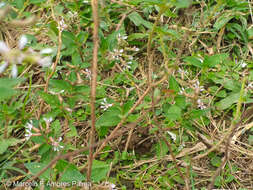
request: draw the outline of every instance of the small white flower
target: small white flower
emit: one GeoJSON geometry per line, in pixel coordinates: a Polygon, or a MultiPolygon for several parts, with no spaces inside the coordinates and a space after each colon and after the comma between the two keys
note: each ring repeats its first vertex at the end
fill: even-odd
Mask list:
{"type": "Polygon", "coordinates": [[[125,35],[121,36],[120,32],[118,35],[118,40],[125,40],[129,37],[125,35]]]}
{"type": "Polygon", "coordinates": [[[182,86],[179,92],[180,95],[183,95],[185,91],[185,90],[182,86]]]}
{"type": "Polygon", "coordinates": [[[174,142],[175,142],[177,137],[176,134],[173,133],[169,131],[167,131],[167,132],[174,142]]]}
{"type": "Polygon", "coordinates": [[[18,46],[20,50],[24,49],[25,45],[27,44],[28,40],[26,36],[27,35],[22,35],[19,41],[18,46]]]}
{"type": "Polygon", "coordinates": [[[44,121],[49,124],[53,121],[53,118],[51,117],[47,118],[43,118],[44,121]]]}
{"type": "Polygon", "coordinates": [[[12,66],[11,74],[13,78],[17,78],[18,72],[17,66],[18,65],[14,64],[12,66]]]}
{"type": "Polygon", "coordinates": [[[31,119],[29,122],[28,121],[25,127],[27,129],[31,131],[33,127],[33,123],[31,119]]]}
{"type": "Polygon", "coordinates": [[[26,131],[25,135],[25,139],[28,140],[29,140],[32,135],[32,132],[31,131],[26,129],[25,131],[26,131]]]}
{"type": "Polygon", "coordinates": [[[40,54],[50,54],[54,51],[53,50],[52,48],[44,48],[46,49],[42,49],[40,52],[40,54]]]}
{"type": "Polygon", "coordinates": [[[0,8],[4,7],[6,5],[5,2],[0,2],[0,8]]]}
{"type": "Polygon", "coordinates": [[[60,32],[61,30],[61,32],[68,27],[65,23],[64,19],[62,18],[59,22],[59,26],[57,27],[60,32]]]}
{"type": "Polygon", "coordinates": [[[132,61],[130,61],[126,63],[124,70],[128,68],[129,69],[131,69],[132,61]]]}
{"type": "Polygon", "coordinates": [[[134,46],[133,50],[137,52],[140,50],[140,49],[134,46]]]}
{"type": "Polygon", "coordinates": [[[7,61],[6,63],[5,61],[0,67],[0,74],[4,72],[8,65],[7,61]]]}
{"type": "Polygon", "coordinates": [[[84,0],[84,1],[82,2],[86,4],[90,2],[88,0],[84,0]]]}
{"type": "Polygon", "coordinates": [[[30,122],[28,122],[25,126],[25,133],[26,131],[25,135],[25,139],[28,140],[29,140],[32,135],[32,132],[33,124],[31,119],[30,122]]]}
{"type": "Polygon", "coordinates": [[[90,70],[86,68],[85,70],[86,74],[86,79],[87,77],[90,81],[91,79],[91,71],[90,70]]]}
{"type": "Polygon", "coordinates": [[[103,102],[101,102],[101,106],[100,107],[105,111],[106,110],[114,104],[109,104],[106,99],[105,97],[103,100],[103,102]]]}
{"type": "Polygon", "coordinates": [[[206,107],[202,101],[200,100],[202,99],[199,99],[197,100],[198,108],[202,109],[206,109],[206,107]]]}
{"type": "Polygon", "coordinates": [[[3,54],[4,54],[10,51],[10,48],[6,45],[7,44],[2,41],[0,41],[0,53],[3,54]]]}
{"type": "Polygon", "coordinates": [[[42,58],[38,60],[38,64],[43,67],[49,67],[52,63],[52,58],[47,56],[47,57],[42,58]]]}
{"type": "Polygon", "coordinates": [[[59,137],[57,143],[56,141],[52,142],[54,152],[55,151],[59,151],[59,150],[64,148],[65,147],[59,144],[62,140],[62,137],[59,137]]]}
{"type": "Polygon", "coordinates": [[[252,82],[248,84],[247,88],[252,89],[253,89],[253,82],[252,82]]]}
{"type": "Polygon", "coordinates": [[[195,84],[193,84],[193,87],[196,89],[194,90],[200,91],[198,92],[204,91],[204,87],[202,86],[200,86],[200,84],[198,80],[197,80],[195,84]]]}

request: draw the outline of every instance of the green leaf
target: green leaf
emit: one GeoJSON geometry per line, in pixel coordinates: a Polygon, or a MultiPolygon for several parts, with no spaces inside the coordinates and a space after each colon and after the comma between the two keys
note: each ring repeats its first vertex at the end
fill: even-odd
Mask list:
{"type": "Polygon", "coordinates": [[[192,2],[192,0],[174,0],[173,2],[172,0],[172,5],[176,6],[178,8],[186,8],[190,6],[192,2]]]}
{"type": "Polygon", "coordinates": [[[8,87],[0,87],[0,100],[4,100],[10,98],[19,92],[17,92],[17,91],[12,89],[8,87]]]}
{"type": "Polygon", "coordinates": [[[193,56],[189,56],[185,58],[184,57],[184,61],[191,65],[201,68],[203,67],[203,63],[201,62],[201,58],[200,58],[193,56]]]}
{"type": "Polygon", "coordinates": [[[50,94],[48,94],[42,91],[38,91],[38,93],[40,96],[44,101],[52,106],[59,106],[60,104],[59,99],[57,98],[58,97],[50,94]]]}
{"type": "Polygon", "coordinates": [[[128,18],[137,26],[143,25],[144,26],[150,29],[152,28],[152,23],[145,20],[139,15],[140,14],[136,12],[132,12],[132,13],[128,15],[128,18]]]}
{"type": "Polygon", "coordinates": [[[228,54],[224,53],[222,54],[217,54],[210,56],[205,56],[203,63],[204,66],[207,67],[213,67],[218,64],[219,64],[224,61],[228,58],[228,54]]]}
{"type": "Polygon", "coordinates": [[[166,118],[171,120],[173,121],[181,118],[181,110],[177,105],[174,105],[170,106],[168,110],[165,114],[166,118]]]}
{"type": "Polygon", "coordinates": [[[222,161],[220,157],[216,156],[213,156],[211,159],[211,164],[216,167],[219,167],[222,161]]]}
{"type": "MultiPolygon", "coordinates": [[[[48,165],[45,163],[32,162],[30,163],[26,163],[24,164],[27,169],[34,175],[35,175],[39,172],[48,165]]],[[[51,178],[50,174],[52,171],[52,169],[50,168],[48,169],[38,178],[46,180],[50,180],[50,176],[51,178]]]]}
{"type": "Polygon", "coordinates": [[[169,87],[170,89],[176,91],[174,92],[179,92],[180,91],[180,87],[178,83],[174,77],[172,75],[169,80],[169,87]]]}
{"type": "Polygon", "coordinates": [[[215,28],[218,30],[225,26],[233,17],[234,19],[234,15],[231,15],[231,13],[225,12],[224,14],[217,19],[214,25],[214,29],[215,28]]]}
{"type": "Polygon", "coordinates": [[[148,35],[146,32],[145,34],[141,33],[132,33],[134,34],[130,34],[128,37],[128,40],[133,41],[131,40],[139,39],[143,39],[148,37],[148,35]]]}
{"type": "Polygon", "coordinates": [[[121,118],[120,119],[121,112],[120,108],[115,106],[114,106],[110,108],[104,113],[99,117],[96,123],[96,127],[98,128],[102,126],[107,127],[111,127],[116,125],[120,122],[121,118]]]}
{"type": "Polygon", "coordinates": [[[64,170],[62,176],[61,174],[60,182],[67,182],[71,183],[75,181],[77,182],[81,182],[81,181],[85,180],[85,178],[79,171],[76,167],[76,166],[72,164],[67,164],[69,165],[65,166],[64,170]]]}
{"type": "Polygon", "coordinates": [[[0,154],[2,154],[7,150],[9,146],[13,146],[17,144],[19,141],[19,140],[14,138],[10,138],[8,139],[4,139],[3,141],[3,138],[0,142],[0,154]]]}
{"type": "Polygon", "coordinates": [[[161,140],[157,143],[156,144],[155,148],[157,157],[160,158],[166,155],[168,151],[169,150],[167,145],[166,144],[163,140],[161,140]]]}
{"type": "Polygon", "coordinates": [[[91,178],[93,182],[98,182],[105,179],[107,176],[107,174],[110,169],[110,165],[105,162],[101,161],[93,160],[92,171],[91,178]]]}
{"type": "Polygon", "coordinates": [[[50,85],[51,85],[59,91],[63,90],[66,91],[72,91],[72,85],[68,83],[69,82],[63,80],[51,79],[50,81],[50,85]]]}
{"type": "Polygon", "coordinates": [[[219,102],[216,104],[216,105],[218,109],[223,110],[228,108],[233,104],[238,102],[240,95],[240,93],[234,93],[232,94],[227,97],[223,99],[219,102]]]}

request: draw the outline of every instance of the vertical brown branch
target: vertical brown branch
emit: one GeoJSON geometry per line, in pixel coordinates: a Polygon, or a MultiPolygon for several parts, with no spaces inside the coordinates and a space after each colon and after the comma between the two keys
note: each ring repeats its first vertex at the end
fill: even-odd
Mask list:
{"type": "MultiPolygon", "coordinates": [[[[99,40],[98,31],[99,25],[98,6],[98,0],[92,0],[91,2],[92,6],[93,20],[94,24],[93,35],[93,41],[94,45],[93,50],[92,72],[91,81],[91,95],[90,99],[91,111],[91,125],[90,140],[90,144],[94,144],[95,138],[95,123],[96,119],[95,112],[95,105],[96,93],[97,73],[98,52],[99,44],[99,40]]],[[[91,176],[92,165],[93,159],[93,151],[94,147],[91,146],[89,150],[88,166],[87,175],[87,180],[89,183],[91,176]]]]}

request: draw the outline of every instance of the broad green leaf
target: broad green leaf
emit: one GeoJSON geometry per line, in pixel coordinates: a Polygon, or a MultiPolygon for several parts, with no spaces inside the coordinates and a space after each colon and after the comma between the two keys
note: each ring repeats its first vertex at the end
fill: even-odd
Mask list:
{"type": "Polygon", "coordinates": [[[3,100],[10,98],[19,92],[17,92],[17,91],[12,89],[8,87],[0,87],[0,101],[3,100]]]}
{"type": "Polygon", "coordinates": [[[10,139],[5,139],[0,141],[0,154],[2,154],[7,150],[9,146],[13,146],[17,144],[19,141],[18,139],[12,138],[8,138],[10,139]]]}
{"type": "Polygon", "coordinates": [[[234,19],[234,15],[231,15],[231,13],[225,12],[224,14],[219,17],[218,18],[215,23],[214,25],[214,29],[215,28],[218,30],[225,26],[233,17],[234,19]]]}
{"type": "Polygon", "coordinates": [[[120,108],[115,106],[112,107],[105,111],[106,112],[102,114],[98,119],[96,123],[96,127],[98,128],[102,126],[107,127],[111,127],[116,125],[120,122],[121,118],[120,119],[121,112],[120,108]]]}
{"type": "Polygon", "coordinates": [[[228,54],[222,53],[224,54],[217,54],[210,56],[205,56],[203,63],[203,66],[206,67],[213,67],[218,64],[219,64],[224,61],[228,58],[228,54]]]}
{"type": "Polygon", "coordinates": [[[128,18],[137,26],[141,26],[139,25],[143,24],[143,18],[136,12],[132,12],[132,13],[128,15],[128,18]]]}
{"type": "Polygon", "coordinates": [[[201,58],[200,58],[193,56],[189,56],[185,58],[184,57],[184,61],[190,64],[191,65],[201,68],[203,67],[203,62],[202,64],[201,58]]]}
{"type": "Polygon", "coordinates": [[[157,144],[156,142],[155,151],[156,149],[156,154],[158,158],[161,158],[167,154],[168,150],[169,150],[167,145],[166,144],[163,140],[160,140],[157,144]]]}
{"type": "Polygon", "coordinates": [[[39,91],[38,93],[43,100],[52,106],[59,106],[60,104],[59,99],[57,98],[58,97],[50,94],[48,94],[42,91],[39,91]]]}
{"type": "Polygon", "coordinates": [[[178,8],[186,8],[190,6],[192,2],[192,0],[175,0],[170,2],[172,2],[172,5],[176,6],[178,8]]]}
{"type": "Polygon", "coordinates": [[[59,91],[63,90],[66,91],[72,91],[72,85],[68,83],[69,82],[63,80],[51,79],[50,81],[50,85],[51,85],[59,91]]]}
{"type": "Polygon", "coordinates": [[[222,162],[220,157],[216,156],[213,156],[211,159],[211,164],[216,167],[219,167],[221,163],[222,162]]]}
{"type": "Polygon", "coordinates": [[[174,92],[179,92],[180,91],[180,87],[176,80],[172,75],[169,80],[169,87],[170,89],[176,91],[174,92]]]}
{"type": "MultiPolygon", "coordinates": [[[[30,163],[26,163],[24,164],[27,169],[34,175],[35,175],[39,172],[48,165],[45,163],[32,162],[30,163]]],[[[38,178],[46,180],[50,180],[51,176],[50,177],[50,173],[52,173],[52,169],[50,168],[48,169],[38,178]]]]}
{"type": "Polygon", "coordinates": [[[81,182],[81,181],[85,180],[85,178],[79,171],[76,167],[76,166],[72,164],[69,164],[64,168],[63,173],[60,178],[60,182],[67,182],[71,183],[75,181],[77,182],[81,182]]]}
{"type": "Polygon", "coordinates": [[[219,102],[216,104],[216,107],[221,110],[227,109],[228,108],[233,104],[238,102],[240,95],[240,93],[234,93],[230,95],[223,99],[219,102]]]}
{"type": "Polygon", "coordinates": [[[110,165],[105,162],[96,160],[93,160],[92,171],[91,178],[93,182],[98,182],[105,179],[107,176],[107,174],[110,169],[110,165]]]}
{"type": "Polygon", "coordinates": [[[128,37],[128,40],[132,41],[131,40],[139,39],[143,39],[148,37],[148,35],[146,32],[145,34],[141,33],[132,33],[134,34],[130,34],[128,37]]]}
{"type": "Polygon", "coordinates": [[[174,105],[172,105],[172,107],[171,105],[166,113],[165,112],[166,119],[169,119],[173,121],[181,118],[181,110],[178,106],[174,105]]]}

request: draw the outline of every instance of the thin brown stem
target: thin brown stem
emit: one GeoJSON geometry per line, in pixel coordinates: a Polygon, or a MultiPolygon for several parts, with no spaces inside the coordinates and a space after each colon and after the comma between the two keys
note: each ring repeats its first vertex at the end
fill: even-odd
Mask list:
{"type": "MultiPolygon", "coordinates": [[[[93,50],[92,72],[91,81],[91,95],[90,99],[91,111],[91,125],[90,140],[90,144],[94,144],[95,138],[95,124],[96,120],[95,109],[96,89],[97,81],[97,65],[98,59],[99,39],[98,32],[99,24],[98,5],[98,0],[92,0],[91,5],[92,3],[92,9],[94,26],[93,33],[93,41],[94,45],[93,50]]],[[[87,181],[90,182],[91,178],[91,174],[93,158],[93,148],[95,147],[90,147],[89,152],[88,164],[87,177],[87,181]]]]}

